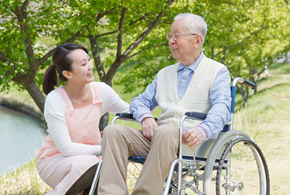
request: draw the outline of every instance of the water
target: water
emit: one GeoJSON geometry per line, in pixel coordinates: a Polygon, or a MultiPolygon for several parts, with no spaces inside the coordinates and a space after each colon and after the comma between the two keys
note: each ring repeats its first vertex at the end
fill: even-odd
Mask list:
{"type": "Polygon", "coordinates": [[[0,106],[0,177],[2,172],[7,174],[13,171],[19,167],[25,164],[35,157],[37,152],[40,148],[42,142],[47,134],[45,129],[41,126],[42,122],[35,118],[0,106]]]}

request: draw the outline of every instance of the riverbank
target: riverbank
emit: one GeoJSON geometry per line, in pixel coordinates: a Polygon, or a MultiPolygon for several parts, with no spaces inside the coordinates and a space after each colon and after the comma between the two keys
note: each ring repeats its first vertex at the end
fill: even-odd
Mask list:
{"type": "Polygon", "coordinates": [[[38,118],[40,120],[44,121],[44,118],[42,113],[31,106],[26,104],[22,102],[20,102],[10,98],[7,97],[9,96],[3,97],[2,98],[0,94],[0,105],[16,111],[21,112],[28,115],[38,118]]]}

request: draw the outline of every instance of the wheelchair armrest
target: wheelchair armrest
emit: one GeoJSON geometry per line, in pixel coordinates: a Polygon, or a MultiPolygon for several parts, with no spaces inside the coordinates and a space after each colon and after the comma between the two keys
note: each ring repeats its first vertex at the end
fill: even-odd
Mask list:
{"type": "Polygon", "coordinates": [[[186,112],[185,114],[186,116],[200,119],[204,120],[206,118],[207,114],[203,113],[195,112],[186,112]]]}
{"type": "Polygon", "coordinates": [[[133,114],[129,113],[116,113],[116,116],[119,116],[121,118],[135,120],[133,117],[133,114]]]}
{"type": "MultiPolygon", "coordinates": [[[[116,113],[116,117],[117,115],[120,119],[129,120],[136,121],[134,117],[133,118],[133,114],[129,113],[116,113]]],[[[157,121],[159,119],[156,118],[154,118],[157,123],[157,121]]]]}

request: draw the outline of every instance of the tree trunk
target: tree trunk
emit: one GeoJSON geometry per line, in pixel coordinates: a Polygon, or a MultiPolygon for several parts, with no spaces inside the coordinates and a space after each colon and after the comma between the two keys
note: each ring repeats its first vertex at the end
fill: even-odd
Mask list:
{"type": "Polygon", "coordinates": [[[288,56],[287,53],[288,55],[287,51],[284,55],[284,59],[285,57],[284,61],[285,65],[288,61],[287,56],[288,56]]]}
{"type": "Polygon", "coordinates": [[[246,90],[244,95],[243,98],[243,99],[245,103],[246,106],[248,102],[249,92],[249,88],[250,87],[246,86],[246,90]]]}
{"type": "Polygon", "coordinates": [[[250,89],[246,86],[238,85],[236,85],[237,89],[242,96],[243,98],[243,102],[241,104],[239,109],[243,108],[242,107],[247,105],[249,94],[249,90],[247,89],[250,89]],[[243,88],[244,87],[246,88],[243,88]]]}
{"type": "Polygon", "coordinates": [[[256,82],[254,77],[252,78],[252,82],[255,84],[254,95],[256,95],[258,91],[258,86],[259,82],[260,74],[257,74],[257,78],[256,82]]]}
{"type": "Polygon", "coordinates": [[[34,81],[32,84],[23,84],[23,85],[26,89],[38,107],[43,114],[44,112],[44,108],[45,98],[44,96],[34,81]]]}

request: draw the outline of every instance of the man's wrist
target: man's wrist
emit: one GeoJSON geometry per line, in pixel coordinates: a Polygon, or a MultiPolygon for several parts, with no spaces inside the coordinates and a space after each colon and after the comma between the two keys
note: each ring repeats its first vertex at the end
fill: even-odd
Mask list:
{"type": "Polygon", "coordinates": [[[138,122],[140,123],[138,124],[142,124],[143,119],[148,118],[149,117],[154,118],[152,114],[149,112],[147,113],[145,113],[141,115],[138,122]]]}
{"type": "Polygon", "coordinates": [[[207,140],[208,136],[206,130],[201,126],[197,126],[196,128],[200,131],[203,137],[203,142],[207,140]]]}

